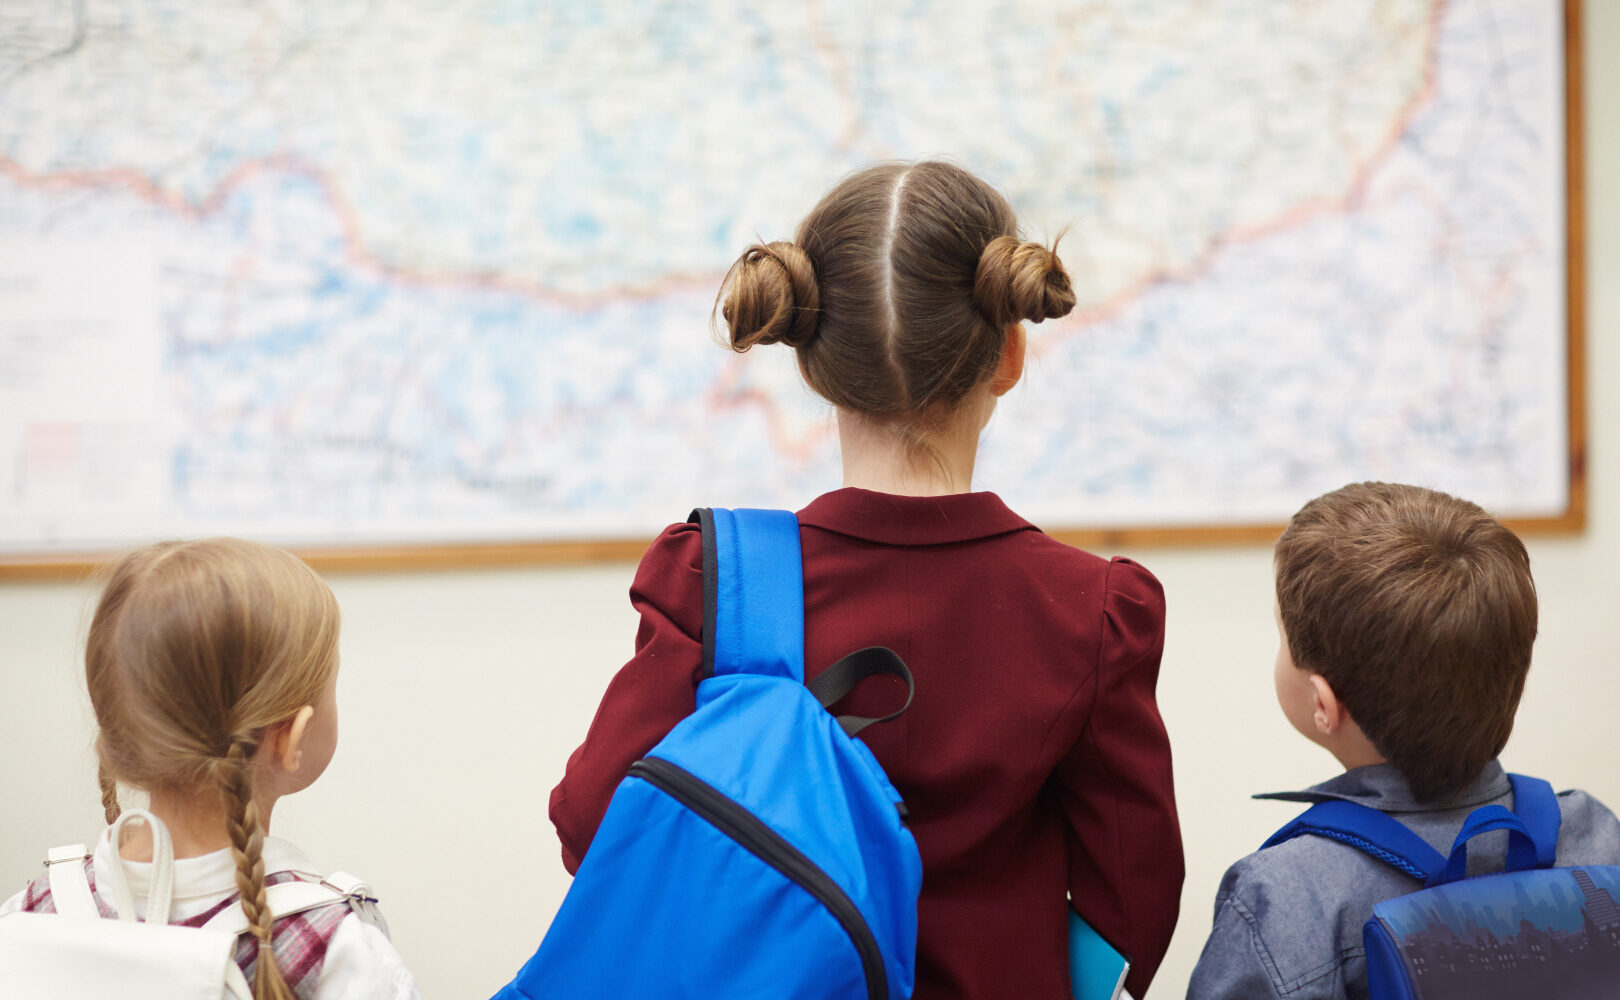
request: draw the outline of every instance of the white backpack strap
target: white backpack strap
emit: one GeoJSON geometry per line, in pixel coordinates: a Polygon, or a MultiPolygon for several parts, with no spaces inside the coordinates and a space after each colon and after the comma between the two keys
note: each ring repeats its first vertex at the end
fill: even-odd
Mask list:
{"type": "Polygon", "coordinates": [[[351,911],[364,922],[378,928],[386,937],[390,937],[389,928],[378,907],[374,891],[369,885],[357,877],[345,872],[333,872],[323,880],[323,884],[339,892],[345,896],[351,911]]]}
{"type": "Polygon", "coordinates": [[[172,840],[163,822],[146,809],[132,809],[122,813],[112,825],[108,833],[112,859],[107,871],[108,888],[119,920],[136,921],[134,898],[129,886],[124,862],[118,849],[123,828],[131,820],[145,821],[152,836],[153,861],[148,890],[146,921],[154,924],[168,925],[173,896],[174,862],[172,840]]]}
{"type": "MultiPolygon", "coordinates": [[[[352,876],[338,872],[319,882],[290,881],[267,886],[265,890],[267,905],[276,920],[323,906],[344,904],[362,920],[378,927],[387,935],[387,927],[376,907],[376,900],[367,884],[352,876]]],[[[239,902],[224,909],[203,925],[207,929],[224,931],[238,936],[248,930],[248,920],[239,902]]]]}
{"type": "Polygon", "coordinates": [[[101,915],[94,898],[85,872],[84,862],[89,856],[83,843],[50,848],[45,863],[53,903],[57,913],[65,916],[94,918],[99,919],[101,915]]]}
{"type": "Polygon", "coordinates": [[[224,976],[226,989],[234,1000],[254,1000],[250,986],[240,967],[236,964],[234,957],[226,962],[224,976]]]}

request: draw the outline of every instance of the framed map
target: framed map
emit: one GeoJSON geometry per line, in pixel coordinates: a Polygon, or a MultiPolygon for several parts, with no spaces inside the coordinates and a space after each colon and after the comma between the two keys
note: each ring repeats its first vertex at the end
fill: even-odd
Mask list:
{"type": "Polygon", "coordinates": [[[734,356],[711,337],[711,309],[725,268],[755,238],[787,238],[814,201],[841,175],[875,160],[949,157],[1002,187],[1034,238],[1056,234],[1082,300],[1072,316],[1033,328],[1027,381],[1006,398],[985,437],[975,482],[1058,535],[1115,542],[1265,537],[1307,498],[1355,479],[1417,481],[1471,498],[1527,527],[1580,527],[1583,515],[1576,7],[1543,0],[1396,0],[1375,4],[1130,0],[1003,5],[660,2],[434,4],[295,1],[236,6],[155,0],[0,5],[0,574],[51,573],[151,537],[233,533],[291,546],[327,566],[627,557],[693,506],[797,506],[840,482],[830,410],[803,387],[784,348],[734,356]]]}

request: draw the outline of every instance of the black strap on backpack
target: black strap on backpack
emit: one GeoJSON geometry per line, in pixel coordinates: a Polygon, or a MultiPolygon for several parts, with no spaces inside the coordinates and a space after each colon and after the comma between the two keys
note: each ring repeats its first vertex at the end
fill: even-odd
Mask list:
{"type": "Polygon", "coordinates": [[[891,648],[879,646],[871,646],[846,655],[808,682],[806,686],[824,708],[829,710],[866,678],[880,674],[896,677],[905,683],[908,692],[905,702],[895,711],[880,717],[842,715],[836,716],[847,735],[853,738],[867,726],[896,718],[908,708],[915,694],[914,680],[906,664],[891,648]]]}

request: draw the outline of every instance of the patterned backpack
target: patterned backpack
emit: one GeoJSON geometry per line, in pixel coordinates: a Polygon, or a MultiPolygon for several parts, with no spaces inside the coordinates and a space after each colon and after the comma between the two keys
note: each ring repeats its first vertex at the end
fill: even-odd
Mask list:
{"type": "Polygon", "coordinates": [[[1425,888],[1375,904],[1363,932],[1370,996],[1374,1000],[1603,1000],[1620,995],[1620,866],[1553,868],[1561,819],[1558,799],[1547,781],[1511,774],[1515,809],[1489,804],[1469,814],[1447,858],[1388,814],[1347,800],[1318,803],[1273,835],[1264,848],[1305,834],[1343,842],[1412,877],[1425,888]],[[1467,845],[1476,835],[1506,829],[1509,837],[1505,871],[1466,879],[1467,845]]]}

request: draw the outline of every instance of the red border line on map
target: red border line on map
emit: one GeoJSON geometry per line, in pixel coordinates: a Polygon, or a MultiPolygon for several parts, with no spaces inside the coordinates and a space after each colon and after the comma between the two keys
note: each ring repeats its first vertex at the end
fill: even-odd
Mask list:
{"type": "MultiPolygon", "coordinates": [[[[42,190],[123,189],[146,201],[186,217],[200,219],[219,211],[233,191],[264,172],[305,178],[317,186],[337,218],[349,262],[396,283],[409,286],[471,290],[513,294],[552,305],[581,310],[600,308],[612,300],[650,301],[683,291],[717,288],[722,273],[677,274],[644,284],[605,287],[589,293],[562,292],[497,271],[435,272],[387,261],[366,245],[355,208],[325,171],[284,152],[244,161],[219,181],[205,197],[196,201],[161,187],[147,176],[130,168],[34,173],[0,154],[0,174],[22,185],[42,190]]],[[[1152,270],[1107,299],[1073,313],[1060,331],[1041,339],[1030,348],[1037,358],[1077,335],[1082,329],[1117,317],[1158,285],[1185,282],[1207,274],[1225,248],[1257,242],[1327,215],[1349,212],[1362,200],[1373,173],[1392,152],[1437,91],[1437,46],[1448,0],[1433,0],[1430,6],[1421,84],[1396,116],[1384,137],[1354,170],[1343,194],[1312,199],[1290,207],[1271,219],[1218,234],[1196,258],[1182,267],[1152,270]]],[[[742,373],[741,358],[726,366],[706,397],[718,411],[758,405],[764,412],[773,441],[781,452],[798,461],[807,458],[829,433],[824,429],[795,437],[775,401],[760,390],[738,388],[742,373]]]]}
{"type": "MultiPolygon", "coordinates": [[[[1449,0],[1432,0],[1429,11],[1421,83],[1394,118],[1385,135],[1353,171],[1343,194],[1306,200],[1265,221],[1233,229],[1212,239],[1200,256],[1182,267],[1151,270],[1107,299],[1071,313],[1060,330],[1033,343],[1030,349],[1034,357],[1041,357],[1086,328],[1118,317],[1159,285],[1188,282],[1208,274],[1225,248],[1260,242],[1272,236],[1330,215],[1348,213],[1363,201],[1372,176],[1397,147],[1418,116],[1433,102],[1438,89],[1438,39],[1449,0]]],[[[759,390],[736,388],[744,371],[739,361],[727,367],[708,396],[711,405],[718,409],[739,409],[757,404],[764,412],[774,442],[782,453],[802,461],[810,456],[830,431],[822,430],[795,438],[786,427],[787,421],[774,400],[759,390]]]]}
{"type": "Polygon", "coordinates": [[[651,301],[679,291],[713,287],[719,275],[707,273],[678,274],[637,285],[609,286],[587,293],[564,292],[498,271],[436,272],[388,261],[367,247],[355,208],[325,171],[291,154],[278,153],[243,161],[229,172],[200,200],[162,188],[146,175],[129,167],[35,173],[5,155],[0,155],[0,174],[23,186],[43,191],[123,189],[144,201],[189,219],[202,220],[218,212],[236,190],[265,173],[305,179],[316,185],[338,221],[348,262],[391,282],[408,286],[505,293],[576,310],[598,309],[611,301],[651,301]]]}

